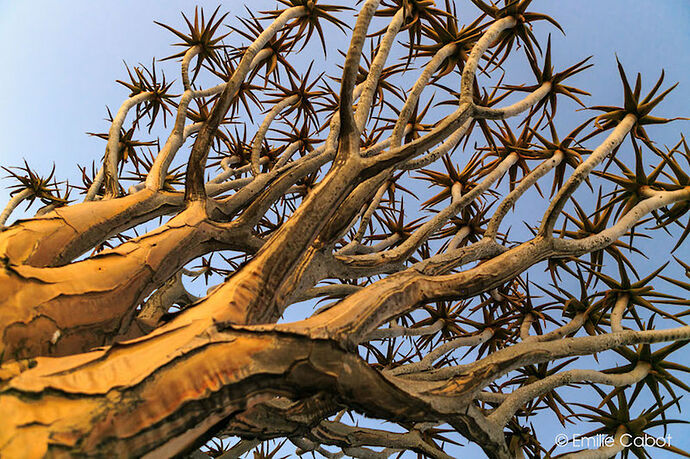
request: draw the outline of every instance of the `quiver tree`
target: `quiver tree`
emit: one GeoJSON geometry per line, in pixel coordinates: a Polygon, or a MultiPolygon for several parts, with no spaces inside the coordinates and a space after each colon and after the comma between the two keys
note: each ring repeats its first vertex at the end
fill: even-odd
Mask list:
{"type": "MultiPolygon", "coordinates": [[[[669,410],[680,406],[677,392],[690,389],[677,373],[690,371],[672,359],[690,337],[683,319],[688,301],[670,291],[690,290],[688,283],[636,265],[641,237],[671,237],[677,250],[690,232],[686,214],[690,206],[689,149],[684,139],[667,148],[648,136],[647,126],[672,121],[657,114],[657,107],[673,88],[661,76],[650,89],[618,65],[623,95],[619,106],[591,106],[594,114],[569,132],[558,125],[557,109],[588,94],[569,80],[590,66],[586,57],[561,70],[552,67],[550,39],[538,39],[535,30],[561,27],[552,17],[531,10],[529,0],[492,4],[472,0],[478,15],[466,25],[459,24],[453,1],[369,0],[358,2],[352,22],[346,6],[303,0],[279,0],[276,10],[251,13],[227,34],[225,14],[196,11],[183,30],[163,25],[178,37],[178,52],[166,59],[181,61],[179,81],[167,80],[156,66],[127,68],[127,98],[110,117],[103,160],[97,169],[82,168],[83,186],[65,186],[24,166],[5,169],[15,180],[2,224],[22,201],[45,203],[34,217],[16,221],[0,231],[0,408],[1,457],[173,455],[190,453],[214,436],[241,438],[230,451],[217,439],[202,454],[235,457],[269,439],[286,438],[299,449],[333,456],[330,445],[353,457],[385,457],[407,449],[431,457],[451,457],[445,449],[457,434],[479,445],[490,458],[554,456],[559,452],[530,425],[535,416],[551,416],[563,424],[595,422],[592,432],[610,435],[614,443],[579,453],[579,457],[609,457],[618,453],[651,454],[622,440],[675,422],[669,410]],[[350,37],[340,69],[300,68],[291,58],[304,49],[327,48],[338,28],[350,37]],[[537,81],[505,83],[501,68],[510,58],[527,62],[537,81]],[[397,424],[396,429],[355,427],[343,414],[350,412],[397,424]],[[530,200],[525,231],[512,227],[511,210],[530,200]],[[578,386],[602,403],[575,403],[564,386],[578,386]],[[161,123],[168,130],[164,141],[140,140],[161,123]],[[213,287],[193,294],[188,279],[203,278],[213,287]],[[576,359],[597,354],[610,359],[576,359]],[[414,187],[420,178],[429,188],[414,187]]],[[[263,443],[255,453],[273,455],[263,443]]]]}

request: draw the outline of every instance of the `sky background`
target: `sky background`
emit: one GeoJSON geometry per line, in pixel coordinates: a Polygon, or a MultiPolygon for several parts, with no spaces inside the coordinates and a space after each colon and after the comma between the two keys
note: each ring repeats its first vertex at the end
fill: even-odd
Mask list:
{"type": "MultiPolygon", "coordinates": [[[[114,82],[126,76],[123,60],[131,65],[141,62],[148,65],[153,57],[165,57],[177,51],[169,46],[177,40],[169,32],[153,24],[155,20],[178,27],[182,26],[181,11],[193,16],[194,4],[202,5],[209,14],[220,2],[215,1],[149,0],[145,1],[53,0],[18,1],[0,0],[0,159],[1,166],[18,166],[24,158],[38,171],[46,174],[55,163],[57,179],[78,182],[78,171],[74,163],[87,164],[101,159],[105,143],[84,133],[107,131],[105,104],[115,111],[127,95],[127,90],[114,82]]],[[[662,116],[690,116],[690,2],[686,0],[535,0],[531,9],[551,15],[565,28],[566,36],[540,23],[535,29],[540,37],[551,31],[556,71],[592,54],[595,67],[573,79],[572,83],[593,93],[584,103],[595,105],[614,105],[622,103],[622,91],[615,65],[615,52],[623,63],[631,80],[638,71],[642,72],[646,89],[653,84],[662,68],[666,70],[666,83],[681,83],[655,114],[662,116]]],[[[660,144],[674,145],[681,132],[690,133],[690,121],[648,130],[660,144]]],[[[221,12],[245,16],[241,0],[222,2],[221,12]]],[[[529,71],[518,69],[508,77],[510,83],[533,83],[529,71]]],[[[252,10],[269,9],[275,5],[275,0],[252,0],[252,10]]],[[[327,29],[340,46],[344,41],[344,35],[332,28],[327,29]]],[[[0,208],[9,200],[8,192],[0,188],[0,208]]],[[[178,78],[175,64],[166,69],[169,79],[178,78]]],[[[686,434],[675,446],[688,448],[690,442],[686,434]]],[[[472,6],[459,8],[462,21],[464,11],[475,11],[472,6]]],[[[296,59],[319,59],[320,55],[308,55],[296,59]]],[[[690,433],[690,429],[680,426],[678,432],[690,433]]],[[[0,180],[0,187],[9,184],[9,180],[0,180]]],[[[661,451],[653,457],[667,457],[661,451]]],[[[679,254],[686,259],[686,251],[679,254]]]]}

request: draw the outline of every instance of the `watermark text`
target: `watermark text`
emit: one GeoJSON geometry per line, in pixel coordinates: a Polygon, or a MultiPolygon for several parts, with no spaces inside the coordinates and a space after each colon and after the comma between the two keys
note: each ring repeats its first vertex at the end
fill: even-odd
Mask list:
{"type": "MultiPolygon", "coordinates": [[[[590,435],[574,434],[570,436],[564,433],[560,433],[555,436],[555,444],[559,447],[564,447],[568,445],[578,449],[594,449],[602,447],[613,447],[616,443],[616,438],[611,435],[604,434],[590,435]]],[[[636,436],[629,433],[623,433],[620,438],[620,443],[626,448],[631,446],[640,447],[656,447],[661,448],[671,446],[672,436],[668,435],[664,437],[655,437],[650,435],[636,436]]]]}

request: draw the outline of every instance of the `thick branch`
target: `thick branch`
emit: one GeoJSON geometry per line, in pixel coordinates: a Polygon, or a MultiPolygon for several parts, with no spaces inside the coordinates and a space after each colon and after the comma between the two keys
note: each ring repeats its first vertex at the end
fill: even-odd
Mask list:
{"type": "Polygon", "coordinates": [[[222,420],[232,420],[258,404],[272,399],[277,395],[298,398],[321,392],[374,416],[392,420],[408,419],[414,422],[430,421],[434,415],[428,404],[401,390],[383,378],[359,358],[334,347],[332,343],[273,333],[254,333],[232,330],[222,331],[192,323],[103,350],[83,355],[56,359],[38,358],[34,368],[22,371],[20,362],[1,368],[0,399],[5,414],[0,421],[0,451],[6,456],[40,457],[47,454],[63,453],[107,456],[151,454],[161,456],[170,456],[181,453],[222,420]],[[136,404],[135,400],[147,400],[147,404],[136,404]]]}
{"type": "Polygon", "coordinates": [[[156,230],[86,260],[55,268],[38,268],[22,265],[5,264],[0,276],[0,303],[0,327],[3,331],[1,345],[5,358],[23,358],[46,354],[60,355],[84,351],[103,344],[127,328],[136,308],[145,297],[164,282],[189,261],[211,250],[228,247],[240,248],[247,237],[240,231],[228,231],[215,225],[207,220],[203,209],[192,207],[156,230]]]}
{"type": "Polygon", "coordinates": [[[0,254],[16,264],[27,264],[38,267],[60,265],[70,261],[114,235],[139,224],[180,209],[182,202],[182,195],[164,192],[154,193],[147,189],[133,194],[110,200],[94,202],[86,202],[58,208],[47,214],[27,220],[20,220],[0,232],[0,254]]]}

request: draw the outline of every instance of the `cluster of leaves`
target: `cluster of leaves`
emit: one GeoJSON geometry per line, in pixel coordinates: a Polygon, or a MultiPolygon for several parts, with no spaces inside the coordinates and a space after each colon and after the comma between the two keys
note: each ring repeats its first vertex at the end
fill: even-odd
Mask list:
{"type": "Polygon", "coordinates": [[[47,206],[51,205],[55,207],[65,206],[69,202],[70,187],[66,182],[64,191],[60,190],[59,186],[62,182],[57,182],[54,177],[55,169],[54,164],[48,176],[43,177],[36,172],[24,160],[24,166],[11,168],[1,167],[9,174],[8,178],[13,179],[16,183],[6,186],[10,190],[10,195],[13,196],[24,191],[28,191],[28,197],[24,199],[28,201],[27,210],[37,199],[47,206]]]}

